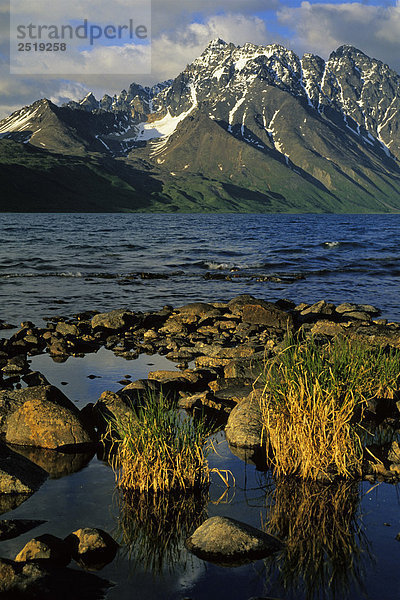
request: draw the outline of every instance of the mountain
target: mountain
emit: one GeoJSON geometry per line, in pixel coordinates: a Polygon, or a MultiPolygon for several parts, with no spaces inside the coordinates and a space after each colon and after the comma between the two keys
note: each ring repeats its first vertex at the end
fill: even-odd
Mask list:
{"type": "Polygon", "coordinates": [[[8,195],[0,204],[0,210],[85,211],[201,211],[302,212],[391,212],[400,210],[400,76],[386,65],[351,46],[341,46],[326,61],[310,53],[301,57],[280,45],[258,46],[248,43],[241,47],[218,39],[211,42],[200,56],[175,79],[150,88],[133,83],[117,97],[105,96],[99,101],[90,93],[82,100],[59,107],[45,99],[23,108],[0,122],[0,174],[8,195]],[[23,186],[24,179],[37,185],[23,186]]]}

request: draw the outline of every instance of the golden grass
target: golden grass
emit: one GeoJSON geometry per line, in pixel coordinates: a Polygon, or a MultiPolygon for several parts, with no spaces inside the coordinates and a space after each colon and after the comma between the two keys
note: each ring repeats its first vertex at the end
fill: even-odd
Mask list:
{"type": "Polygon", "coordinates": [[[400,353],[370,347],[345,339],[336,339],[322,346],[312,338],[306,341],[289,340],[287,346],[277,356],[265,371],[265,386],[260,406],[265,440],[271,451],[271,459],[275,473],[278,477],[291,475],[310,480],[331,480],[335,477],[359,477],[362,471],[362,446],[359,426],[361,422],[366,401],[397,390],[400,370],[400,353]]]}
{"type": "Polygon", "coordinates": [[[182,492],[201,490],[209,486],[210,472],[205,458],[204,445],[208,432],[203,424],[179,413],[170,403],[164,395],[148,395],[142,406],[137,408],[131,417],[120,422],[110,421],[107,435],[113,438],[112,465],[116,474],[117,484],[120,489],[144,493],[151,492],[156,494],[178,490],[182,492]]]}

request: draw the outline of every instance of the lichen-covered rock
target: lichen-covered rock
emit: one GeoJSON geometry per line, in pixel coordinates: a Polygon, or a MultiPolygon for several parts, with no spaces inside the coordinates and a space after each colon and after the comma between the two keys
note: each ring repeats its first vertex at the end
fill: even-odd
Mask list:
{"type": "Polygon", "coordinates": [[[79,411],[69,399],[59,390],[52,386],[37,386],[20,389],[0,392],[0,431],[4,433],[7,442],[13,444],[55,449],[67,446],[80,446],[89,444],[93,441],[93,437],[82,421],[79,411]]]}
{"type": "MultiPolygon", "coordinates": [[[[135,401],[131,394],[129,395],[123,392],[113,392],[106,390],[101,395],[99,399],[93,407],[93,411],[96,417],[96,424],[99,430],[103,432],[107,429],[108,423],[110,423],[114,429],[118,429],[118,424],[123,427],[131,421],[136,416],[135,407],[136,402],[135,401]]],[[[139,392],[139,390],[131,390],[135,392],[139,392]]]]}
{"type": "Polygon", "coordinates": [[[262,434],[262,424],[260,406],[260,397],[263,390],[255,390],[238,403],[233,409],[229,416],[225,430],[226,438],[229,444],[236,447],[253,449],[261,447],[263,443],[262,434]]]}
{"type": "Polygon", "coordinates": [[[190,303],[178,308],[179,313],[184,314],[188,314],[199,317],[203,317],[208,314],[212,313],[219,316],[221,314],[219,310],[216,310],[214,306],[210,304],[199,302],[190,303]]]}
{"type": "Polygon", "coordinates": [[[251,526],[231,518],[216,516],[208,519],[186,540],[186,547],[192,552],[202,559],[224,564],[240,564],[265,557],[280,550],[284,545],[277,539],[251,526]]]}
{"type": "Polygon", "coordinates": [[[29,541],[16,556],[15,561],[18,562],[39,561],[43,563],[61,566],[65,566],[69,564],[71,560],[71,554],[68,546],[65,541],[51,534],[44,534],[29,541]]]}
{"type": "Polygon", "coordinates": [[[68,546],[73,558],[80,564],[88,568],[97,570],[102,568],[107,564],[113,560],[119,547],[118,543],[106,532],[97,528],[81,528],[70,534],[64,541],[68,546]]]}
{"type": "Polygon", "coordinates": [[[291,314],[279,308],[274,304],[260,300],[258,300],[242,306],[242,317],[243,321],[251,324],[262,325],[266,327],[277,328],[285,330],[292,330],[294,326],[291,314]]]}
{"type": "Polygon", "coordinates": [[[121,330],[127,327],[135,321],[135,313],[122,309],[115,310],[105,313],[100,313],[96,315],[92,318],[91,323],[92,329],[105,329],[112,330],[116,331],[121,330]]]}

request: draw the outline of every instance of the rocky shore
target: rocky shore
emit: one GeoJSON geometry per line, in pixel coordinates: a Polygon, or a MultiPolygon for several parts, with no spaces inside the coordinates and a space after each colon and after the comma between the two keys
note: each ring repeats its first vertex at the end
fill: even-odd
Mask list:
{"type": "MultiPolygon", "coordinates": [[[[14,508],[37,490],[46,478],[77,470],[87,463],[97,450],[109,417],[127,418],[135,405],[149,393],[161,391],[176,401],[179,408],[212,417],[222,427],[233,452],[246,460],[259,464],[266,459],[262,451],[261,424],[257,399],[263,385],[259,378],[266,361],[279,351],[288,333],[314,337],[322,341],[341,335],[375,346],[400,350],[400,325],[380,318],[380,310],[370,305],[346,303],[336,306],[325,301],[297,305],[285,299],[272,304],[245,294],[226,302],[194,303],[179,307],[165,306],[159,311],[142,313],[121,309],[105,313],[84,312],[70,318],[60,317],[49,319],[46,327],[40,328],[26,321],[8,338],[0,339],[0,506],[3,513],[14,508]],[[175,364],[173,369],[149,372],[147,379],[127,380],[118,392],[104,390],[97,402],[80,410],[57,388],[49,384],[44,375],[30,369],[29,357],[47,352],[55,362],[64,362],[70,357],[96,353],[102,346],[129,361],[144,353],[164,355],[175,364]]],[[[396,440],[373,446],[364,461],[364,479],[397,482],[400,478],[400,449],[396,440]]],[[[378,398],[369,404],[366,417],[378,428],[395,432],[400,426],[400,399],[394,393],[393,397],[378,398]]],[[[26,561],[25,552],[18,554],[15,564],[6,560],[0,563],[0,589],[5,576],[21,582],[25,576],[20,563],[26,561]]],[[[63,544],[61,556],[70,556],[63,544]]],[[[40,539],[35,548],[42,548],[40,539]]],[[[3,323],[2,329],[12,326],[3,323]]]]}

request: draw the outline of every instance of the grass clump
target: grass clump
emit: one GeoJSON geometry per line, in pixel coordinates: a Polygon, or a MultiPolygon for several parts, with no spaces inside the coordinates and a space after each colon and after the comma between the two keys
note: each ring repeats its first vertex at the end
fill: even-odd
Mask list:
{"type": "Polygon", "coordinates": [[[366,402],[384,395],[390,395],[396,391],[400,369],[400,353],[372,347],[342,337],[322,345],[312,338],[306,341],[289,339],[287,345],[270,364],[265,374],[265,386],[261,402],[261,408],[264,436],[271,449],[271,459],[277,476],[293,475],[310,480],[330,480],[337,476],[346,477],[356,477],[362,474],[362,462],[361,423],[366,402]]]}
{"type": "Polygon", "coordinates": [[[112,464],[116,474],[117,484],[121,490],[139,493],[153,493],[201,491],[209,485],[209,470],[205,459],[204,444],[208,434],[205,425],[183,415],[177,411],[163,394],[149,394],[141,406],[132,411],[132,415],[120,422],[109,421],[109,435],[113,436],[114,447],[112,464]]]}

